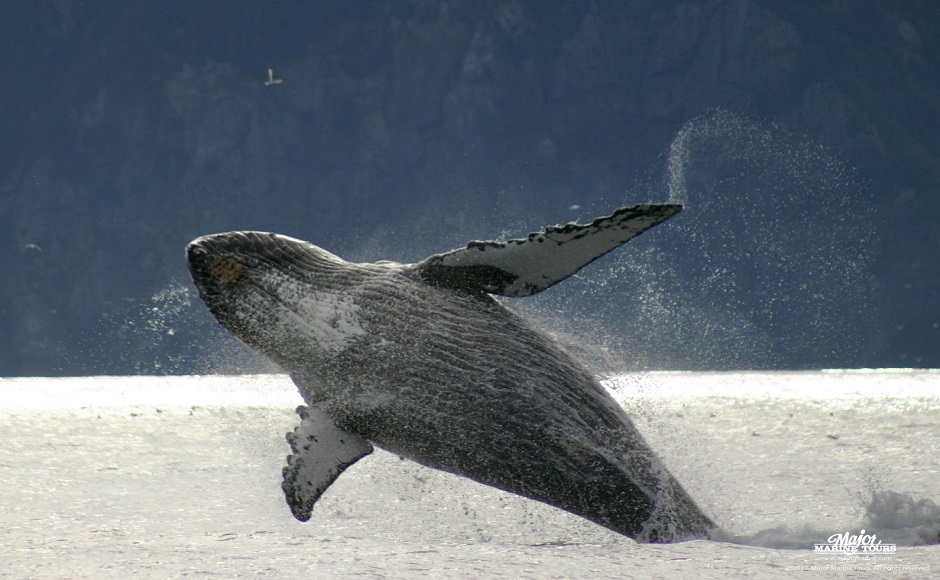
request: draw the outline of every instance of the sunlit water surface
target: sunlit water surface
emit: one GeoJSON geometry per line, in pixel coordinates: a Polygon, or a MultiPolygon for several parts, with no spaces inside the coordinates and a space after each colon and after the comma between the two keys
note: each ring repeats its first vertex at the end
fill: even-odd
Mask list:
{"type": "Polygon", "coordinates": [[[570,514],[376,451],[346,471],[319,501],[308,524],[293,520],[280,492],[280,473],[288,448],[283,434],[294,427],[299,396],[287,377],[278,375],[240,376],[40,378],[0,379],[0,578],[98,578],[203,576],[240,577],[666,577],[791,576],[803,570],[853,577],[927,577],[940,571],[940,511],[933,502],[940,501],[940,371],[879,370],[781,373],[653,373],[610,377],[604,382],[694,498],[728,532],[731,542],[697,541],[671,545],[641,545],[570,514]],[[863,533],[896,551],[853,555],[814,552],[814,544],[827,545],[832,534],[863,533]]]}

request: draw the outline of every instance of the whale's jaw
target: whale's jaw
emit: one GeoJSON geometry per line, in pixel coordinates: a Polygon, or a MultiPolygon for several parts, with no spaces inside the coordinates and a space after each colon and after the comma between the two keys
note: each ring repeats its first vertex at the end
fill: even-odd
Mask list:
{"type": "Polygon", "coordinates": [[[355,271],[355,266],[312,244],[280,235],[261,232],[231,232],[199,237],[186,247],[186,262],[200,296],[221,325],[243,342],[290,370],[299,361],[312,362],[323,359],[341,350],[363,332],[356,316],[357,307],[352,298],[339,291],[337,284],[343,285],[345,274],[355,271]]]}

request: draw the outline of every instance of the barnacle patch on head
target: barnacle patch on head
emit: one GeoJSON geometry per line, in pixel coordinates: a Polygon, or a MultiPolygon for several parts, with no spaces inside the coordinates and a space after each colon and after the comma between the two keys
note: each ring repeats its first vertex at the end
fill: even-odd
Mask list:
{"type": "Polygon", "coordinates": [[[242,276],[246,269],[244,265],[233,259],[225,259],[214,255],[210,268],[226,285],[235,285],[241,280],[242,276]]]}

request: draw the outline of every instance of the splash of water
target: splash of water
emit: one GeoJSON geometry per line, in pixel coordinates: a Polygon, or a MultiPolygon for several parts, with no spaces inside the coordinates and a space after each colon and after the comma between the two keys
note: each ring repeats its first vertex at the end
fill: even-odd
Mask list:
{"type": "MultiPolygon", "coordinates": [[[[870,306],[874,287],[870,274],[876,230],[866,190],[854,171],[818,144],[792,135],[782,128],[721,110],[691,120],[678,132],[669,149],[664,179],[670,202],[684,204],[685,212],[614,254],[604,267],[567,282],[560,292],[566,292],[565,308],[591,325],[600,340],[634,369],[722,369],[831,368],[864,366],[865,355],[874,348],[867,337],[878,336],[877,328],[884,323],[870,306]]],[[[630,198],[656,198],[640,192],[630,198]]]]}
{"type": "Polygon", "coordinates": [[[91,369],[106,368],[117,374],[229,374],[277,372],[277,367],[236,340],[220,327],[204,307],[191,286],[174,280],[167,283],[145,301],[130,301],[103,315],[98,328],[92,329],[84,339],[84,349],[79,359],[91,369]],[[124,344],[124,348],[117,351],[105,345],[124,344]]]}
{"type": "Polygon", "coordinates": [[[865,516],[853,530],[820,530],[808,525],[795,528],[783,526],[760,531],[749,536],[737,536],[723,532],[717,533],[713,539],[736,544],[777,549],[813,549],[818,545],[828,545],[831,538],[846,534],[850,537],[864,535],[875,538],[875,542],[905,546],[940,544],[940,506],[928,498],[917,499],[910,495],[893,491],[872,490],[865,507],[865,516]]]}

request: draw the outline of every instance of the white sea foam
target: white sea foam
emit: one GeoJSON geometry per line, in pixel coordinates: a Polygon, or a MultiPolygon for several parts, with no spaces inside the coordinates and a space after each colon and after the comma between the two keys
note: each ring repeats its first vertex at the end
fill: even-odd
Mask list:
{"type": "Polygon", "coordinates": [[[940,410],[940,369],[835,369],[822,371],[766,372],[668,372],[625,374],[607,378],[604,384],[638,422],[642,431],[665,456],[683,457],[683,463],[669,465],[690,488],[692,495],[710,505],[715,520],[727,530],[713,539],[744,545],[780,549],[812,549],[839,534],[857,535],[863,531],[886,545],[913,546],[940,543],[940,509],[923,483],[937,479],[934,459],[936,415],[940,410]],[[749,510],[788,513],[784,525],[747,527],[759,531],[734,530],[741,513],[749,510]],[[674,430],[677,416],[697,425],[695,433],[674,430]],[[810,505],[816,497],[826,497],[817,510],[827,515],[821,518],[810,505]],[[702,447],[714,446],[714,458],[704,460],[702,447]],[[762,491],[754,491],[753,484],[763,478],[762,491]],[[792,511],[806,513],[802,518],[792,518],[792,511]],[[832,503],[832,492],[845,498],[832,503]],[[769,500],[776,510],[759,504],[769,500]],[[800,485],[782,485],[791,479],[800,485]]]}
{"type": "Polygon", "coordinates": [[[934,501],[928,498],[916,498],[909,494],[887,490],[872,492],[865,510],[865,516],[859,523],[841,530],[821,529],[811,524],[796,526],[779,526],[743,536],[724,533],[717,535],[715,539],[737,544],[778,549],[807,549],[822,553],[836,552],[845,555],[887,554],[897,552],[896,546],[940,545],[940,509],[934,501]],[[867,536],[873,548],[866,549],[853,546],[844,547],[844,538],[867,536]]]}

